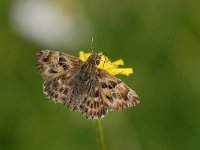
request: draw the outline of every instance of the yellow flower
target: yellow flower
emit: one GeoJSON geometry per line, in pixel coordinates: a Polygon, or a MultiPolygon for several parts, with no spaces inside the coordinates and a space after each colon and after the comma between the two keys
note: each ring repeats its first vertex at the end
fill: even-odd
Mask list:
{"type": "MultiPolygon", "coordinates": [[[[111,62],[111,60],[107,57],[106,56],[101,54],[101,59],[100,64],[96,67],[102,69],[113,75],[121,74],[123,75],[130,76],[128,75],[133,74],[133,68],[117,68],[119,67],[123,65],[124,65],[124,63],[122,59],[116,60],[118,61],[111,62]]],[[[79,52],[79,57],[83,62],[87,61],[88,57],[93,54],[91,53],[85,53],[82,51],[79,52]]]]}

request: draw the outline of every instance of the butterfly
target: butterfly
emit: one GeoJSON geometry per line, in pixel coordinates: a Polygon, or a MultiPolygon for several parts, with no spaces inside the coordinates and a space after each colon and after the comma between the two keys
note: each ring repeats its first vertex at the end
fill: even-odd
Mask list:
{"type": "Polygon", "coordinates": [[[102,118],[107,115],[108,111],[116,110],[120,111],[132,106],[136,106],[140,101],[138,96],[135,91],[128,87],[124,82],[102,69],[97,68],[101,60],[101,55],[97,53],[93,53],[89,57],[85,63],[78,58],[58,51],[44,50],[37,53],[37,65],[39,72],[45,80],[43,84],[43,89],[44,93],[50,100],[55,102],[60,103],[66,106],[71,110],[77,110],[81,112],[87,119],[98,119],[102,118]]]}

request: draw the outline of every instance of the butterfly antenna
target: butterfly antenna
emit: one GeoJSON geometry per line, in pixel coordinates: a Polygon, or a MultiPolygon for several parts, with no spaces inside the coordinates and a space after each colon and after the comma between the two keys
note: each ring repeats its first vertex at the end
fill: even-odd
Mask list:
{"type": "Polygon", "coordinates": [[[105,59],[101,61],[105,61],[103,63],[103,69],[106,61],[107,55],[104,53],[102,53],[101,56],[103,56],[104,54],[105,58],[105,59]]]}
{"type": "Polygon", "coordinates": [[[106,61],[106,59],[107,57],[106,56],[103,64],[103,69],[106,61]]]}
{"type": "Polygon", "coordinates": [[[92,53],[94,53],[93,48],[93,38],[92,36],[91,43],[91,49],[92,53]]]}

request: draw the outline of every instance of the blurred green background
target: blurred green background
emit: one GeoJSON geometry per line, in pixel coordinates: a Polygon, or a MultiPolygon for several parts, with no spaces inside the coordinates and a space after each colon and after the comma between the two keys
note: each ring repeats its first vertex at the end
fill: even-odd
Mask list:
{"type": "Polygon", "coordinates": [[[81,116],[79,112],[71,112],[63,106],[49,102],[42,91],[42,79],[36,69],[36,52],[45,49],[59,50],[77,56],[80,50],[90,51],[90,39],[94,38],[94,49],[104,52],[113,60],[121,58],[126,62],[125,67],[133,67],[135,73],[129,77],[123,76],[118,76],[139,94],[141,102],[137,107],[121,112],[110,112],[102,121],[107,149],[112,150],[189,150],[200,150],[200,144],[200,42],[200,1],[196,0],[155,0],[151,1],[143,0],[108,1],[104,0],[98,1],[88,0],[84,1],[78,0],[74,1],[60,0],[55,1],[41,0],[0,0],[0,67],[1,71],[0,78],[0,150],[79,150],[98,149],[97,134],[94,121],[88,120],[81,116]]]}

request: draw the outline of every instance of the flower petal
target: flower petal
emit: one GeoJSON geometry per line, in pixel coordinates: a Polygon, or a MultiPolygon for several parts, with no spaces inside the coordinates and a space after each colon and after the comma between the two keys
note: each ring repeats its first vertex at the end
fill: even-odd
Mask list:
{"type": "MultiPolygon", "coordinates": [[[[118,61],[111,62],[111,60],[107,57],[101,53],[100,52],[101,56],[101,61],[99,65],[96,67],[102,69],[113,75],[121,74],[123,75],[130,76],[128,75],[133,74],[133,68],[117,68],[124,65],[124,63],[122,59],[116,60],[118,61]]],[[[85,53],[82,51],[79,52],[79,57],[83,62],[87,61],[88,57],[93,54],[91,53],[85,53]]]]}

